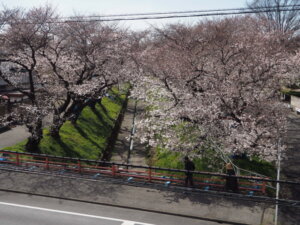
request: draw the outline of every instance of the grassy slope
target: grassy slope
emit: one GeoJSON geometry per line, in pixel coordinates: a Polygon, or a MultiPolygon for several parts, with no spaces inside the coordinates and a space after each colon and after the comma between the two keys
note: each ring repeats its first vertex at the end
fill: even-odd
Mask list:
{"type": "MultiPolygon", "coordinates": [[[[74,157],[90,159],[99,159],[106,146],[106,141],[110,134],[114,124],[114,120],[118,117],[123,102],[125,98],[125,95],[120,96],[116,96],[114,100],[112,100],[106,97],[102,100],[103,109],[100,104],[96,104],[96,110],[94,111],[89,107],[85,108],[79,118],[75,127],[68,120],[62,127],[60,132],[61,140],[54,139],[48,135],[49,131],[45,128],[44,133],[44,137],[41,142],[40,145],[41,152],[47,154],[61,156],[74,157]]],[[[7,150],[18,151],[23,151],[23,147],[27,140],[14,146],[6,148],[7,150]]]]}
{"type": "MultiPolygon", "coordinates": [[[[184,165],[183,160],[184,155],[177,152],[174,152],[157,150],[155,156],[151,159],[153,167],[154,166],[166,168],[184,169],[184,165]]],[[[276,170],[275,166],[271,163],[264,161],[254,157],[251,161],[249,158],[241,159],[235,159],[233,163],[241,168],[262,174],[274,178],[276,174],[276,170]]],[[[223,166],[223,160],[219,159],[213,157],[215,156],[211,155],[204,158],[194,158],[193,161],[196,167],[196,170],[200,171],[213,172],[220,172],[220,170],[223,166]],[[214,161],[216,165],[212,165],[214,161]]]]}

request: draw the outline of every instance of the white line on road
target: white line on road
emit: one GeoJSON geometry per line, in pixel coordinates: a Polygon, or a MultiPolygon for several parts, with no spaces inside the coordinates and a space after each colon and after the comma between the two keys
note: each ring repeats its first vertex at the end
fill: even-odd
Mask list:
{"type": "Polygon", "coordinates": [[[144,225],[153,225],[155,224],[150,224],[137,222],[133,221],[117,219],[115,218],[98,216],[94,215],[85,214],[72,212],[66,211],[57,210],[45,208],[43,208],[31,206],[17,204],[4,202],[0,202],[0,205],[4,205],[8,206],[24,208],[36,210],[51,212],[56,213],[66,214],[70,215],[86,217],[98,219],[108,220],[113,221],[122,222],[122,225],[133,225],[137,223],[137,224],[144,225]]]}
{"type": "MultiPolygon", "coordinates": [[[[126,221],[121,224],[123,225],[135,225],[135,223],[134,222],[126,221]]],[[[142,223],[142,225],[143,225],[143,224],[142,223]]]]}

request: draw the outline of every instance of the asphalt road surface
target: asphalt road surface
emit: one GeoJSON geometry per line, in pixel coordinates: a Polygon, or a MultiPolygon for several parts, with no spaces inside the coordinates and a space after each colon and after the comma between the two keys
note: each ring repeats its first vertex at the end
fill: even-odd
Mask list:
{"type": "Polygon", "coordinates": [[[35,196],[5,192],[0,192],[0,223],[7,225],[59,225],[81,225],[85,224],[94,225],[217,225],[219,223],[175,216],[148,212],[123,208],[106,206],[102,205],[78,202],[35,196]]]}
{"type": "Polygon", "coordinates": [[[30,135],[27,130],[24,126],[17,126],[5,132],[1,133],[0,134],[0,149],[3,149],[1,148],[12,146],[24,140],[30,136],[30,135]]]}

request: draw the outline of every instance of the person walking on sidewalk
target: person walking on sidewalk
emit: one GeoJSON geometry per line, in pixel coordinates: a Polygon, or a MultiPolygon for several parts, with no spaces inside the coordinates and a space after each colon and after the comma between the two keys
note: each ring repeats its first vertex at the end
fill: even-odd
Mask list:
{"type": "Polygon", "coordinates": [[[238,180],[236,177],[236,176],[235,172],[231,163],[226,163],[225,167],[226,169],[226,174],[230,176],[226,177],[226,181],[225,190],[227,191],[231,191],[235,193],[239,193],[238,180]]]}
{"type": "Polygon", "coordinates": [[[193,162],[190,160],[188,156],[185,156],[184,160],[185,170],[187,170],[186,175],[185,182],[185,186],[189,186],[193,187],[194,186],[193,177],[193,172],[190,172],[195,170],[195,166],[193,162]]]}

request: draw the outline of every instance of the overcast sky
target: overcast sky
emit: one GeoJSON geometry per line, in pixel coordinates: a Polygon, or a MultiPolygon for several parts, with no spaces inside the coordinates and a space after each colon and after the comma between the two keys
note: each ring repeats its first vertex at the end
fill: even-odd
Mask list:
{"type": "MultiPolygon", "coordinates": [[[[44,5],[48,3],[55,7],[60,14],[64,16],[71,16],[75,13],[87,15],[94,14],[98,15],[105,14],[135,13],[154,12],[179,11],[191,10],[214,9],[236,8],[245,6],[246,0],[0,0],[3,5],[10,8],[15,7],[30,8],[44,5]]],[[[170,19],[168,20],[154,20],[129,22],[125,23],[133,28],[141,28],[145,27],[149,24],[157,25],[168,22],[169,23],[178,21],[178,19],[170,19]]],[[[180,19],[181,22],[185,22],[192,23],[199,19],[180,19]]]]}

